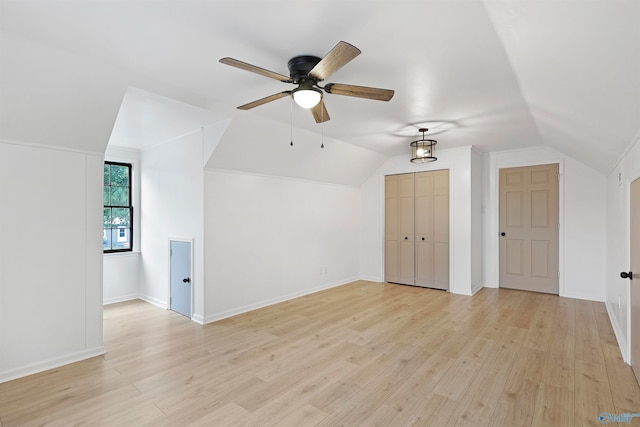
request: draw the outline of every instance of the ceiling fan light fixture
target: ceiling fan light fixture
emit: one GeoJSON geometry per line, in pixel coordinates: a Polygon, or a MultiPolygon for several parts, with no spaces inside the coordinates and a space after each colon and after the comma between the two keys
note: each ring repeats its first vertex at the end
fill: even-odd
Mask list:
{"type": "Polygon", "coordinates": [[[322,94],[320,90],[312,87],[300,87],[293,90],[292,93],[293,98],[297,105],[303,108],[308,109],[315,107],[322,99],[322,94]]]}
{"type": "Polygon", "coordinates": [[[410,145],[412,150],[412,154],[411,163],[423,163],[436,161],[438,157],[435,157],[435,146],[437,143],[437,141],[429,139],[425,139],[425,133],[429,130],[426,128],[420,128],[418,132],[422,132],[422,139],[411,142],[410,145]]]}

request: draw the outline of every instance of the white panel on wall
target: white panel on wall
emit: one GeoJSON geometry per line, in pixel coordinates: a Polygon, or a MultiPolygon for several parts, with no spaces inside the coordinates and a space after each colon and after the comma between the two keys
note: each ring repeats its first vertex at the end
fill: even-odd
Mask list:
{"type": "Polygon", "coordinates": [[[103,344],[103,264],[102,253],[103,243],[102,239],[103,229],[103,158],[99,156],[86,156],[85,181],[85,192],[86,196],[85,205],[85,224],[86,242],[84,251],[86,259],[85,293],[85,317],[86,321],[85,338],[85,346],[89,348],[101,348],[103,344]]]}
{"type": "Polygon", "coordinates": [[[0,381],[67,363],[102,352],[102,282],[101,259],[101,216],[100,211],[102,166],[100,157],[64,151],[0,143],[0,252],[0,381]]]}
{"type": "Polygon", "coordinates": [[[606,226],[606,273],[605,277],[606,295],[606,305],[613,328],[624,359],[628,364],[630,360],[630,331],[631,327],[630,296],[630,280],[620,278],[620,272],[630,270],[630,218],[629,214],[630,184],[636,179],[640,178],[640,139],[637,138],[625,155],[607,177],[607,196],[606,205],[607,209],[606,226]]]}
{"type": "Polygon", "coordinates": [[[357,279],[359,275],[358,251],[360,236],[360,192],[357,188],[241,173],[207,170],[205,174],[205,222],[206,254],[205,263],[207,314],[206,322],[357,279]]]}

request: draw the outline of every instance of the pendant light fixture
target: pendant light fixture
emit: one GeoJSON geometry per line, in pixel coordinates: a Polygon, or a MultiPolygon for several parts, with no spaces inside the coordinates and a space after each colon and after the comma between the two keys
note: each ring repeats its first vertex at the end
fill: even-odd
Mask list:
{"type": "Polygon", "coordinates": [[[437,141],[429,139],[425,139],[425,133],[429,130],[426,128],[420,128],[419,130],[422,134],[422,139],[411,142],[410,144],[412,151],[412,155],[411,162],[416,163],[423,163],[435,161],[438,159],[435,156],[435,146],[437,143],[437,141]]]}

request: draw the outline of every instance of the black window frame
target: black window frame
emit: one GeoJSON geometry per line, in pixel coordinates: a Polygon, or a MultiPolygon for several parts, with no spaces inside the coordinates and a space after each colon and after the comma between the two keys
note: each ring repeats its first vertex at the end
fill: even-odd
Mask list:
{"type": "MultiPolygon", "coordinates": [[[[132,252],[134,244],[134,218],[133,214],[134,212],[132,194],[133,177],[132,179],[133,163],[128,163],[109,161],[105,160],[104,165],[124,166],[128,168],[128,195],[129,205],[122,206],[120,205],[105,205],[103,196],[103,208],[129,209],[129,227],[127,228],[121,227],[109,228],[111,246],[113,246],[112,237],[112,230],[117,229],[129,229],[129,241],[130,243],[128,248],[114,249],[103,249],[103,253],[113,253],[132,252]]],[[[103,179],[103,192],[106,185],[103,179]]],[[[103,233],[105,229],[104,226],[104,216],[103,219],[103,233]]],[[[111,187],[111,183],[109,183],[108,187],[111,187]]]]}

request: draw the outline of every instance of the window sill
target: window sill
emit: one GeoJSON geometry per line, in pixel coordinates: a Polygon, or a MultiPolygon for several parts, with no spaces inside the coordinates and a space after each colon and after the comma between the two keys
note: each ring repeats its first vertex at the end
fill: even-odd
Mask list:
{"type": "Polygon", "coordinates": [[[139,251],[128,251],[126,252],[117,252],[103,253],[104,258],[105,257],[119,257],[134,256],[138,256],[142,253],[139,251]]]}

